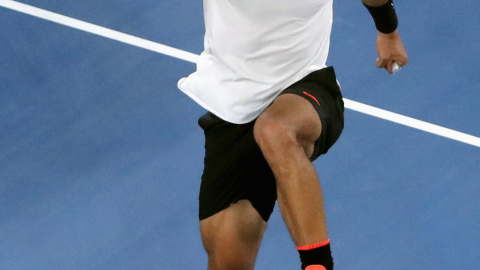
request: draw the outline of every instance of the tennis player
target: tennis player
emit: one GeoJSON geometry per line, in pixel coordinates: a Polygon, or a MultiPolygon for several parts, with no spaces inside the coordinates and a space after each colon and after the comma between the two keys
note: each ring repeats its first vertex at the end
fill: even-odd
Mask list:
{"type": "MultiPolygon", "coordinates": [[[[299,253],[302,269],[333,270],[333,265],[320,183],[312,162],[320,155],[325,154],[339,138],[344,126],[342,97],[333,67],[326,67],[332,24],[332,0],[203,0],[206,31],[204,41],[204,50],[197,64],[197,71],[179,81],[178,87],[209,112],[198,120],[205,133],[205,159],[199,198],[199,215],[202,240],[208,255],[208,270],[253,269],[260,243],[276,201],[299,253]]],[[[374,21],[378,31],[377,44],[378,57],[376,65],[393,73],[395,64],[401,67],[407,63],[407,55],[397,30],[397,16],[391,0],[362,0],[374,21]]]]}

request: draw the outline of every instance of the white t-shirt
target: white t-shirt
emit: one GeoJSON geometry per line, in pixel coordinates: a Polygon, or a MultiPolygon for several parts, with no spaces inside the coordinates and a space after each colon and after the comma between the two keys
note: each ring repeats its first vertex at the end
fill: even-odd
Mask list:
{"type": "Polygon", "coordinates": [[[204,0],[204,14],[206,31],[204,41],[204,49],[197,64],[197,71],[179,81],[178,88],[210,112],[231,123],[242,124],[253,120],[287,87],[312,72],[325,67],[329,48],[333,13],[332,8],[333,0],[204,0]]]}

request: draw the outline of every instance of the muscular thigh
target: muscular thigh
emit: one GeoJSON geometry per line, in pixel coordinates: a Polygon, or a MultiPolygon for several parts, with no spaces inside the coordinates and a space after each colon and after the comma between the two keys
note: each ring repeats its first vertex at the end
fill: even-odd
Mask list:
{"type": "Polygon", "coordinates": [[[337,82],[333,68],[329,67],[313,72],[301,80],[284,90],[271,106],[258,118],[262,123],[277,122],[286,124],[288,129],[296,134],[299,143],[304,147],[305,151],[312,161],[320,155],[324,154],[329,150],[338,139],[343,130],[344,124],[344,106],[342,97],[339,86],[337,82]]]}
{"type": "Polygon", "coordinates": [[[241,200],[236,203],[210,217],[205,219],[200,222],[201,233],[204,246],[209,256],[209,269],[253,269],[257,253],[267,224],[248,200],[241,200]]]}
{"type": "Polygon", "coordinates": [[[273,102],[271,106],[264,111],[257,121],[257,126],[281,125],[285,131],[294,134],[295,138],[304,149],[307,156],[312,156],[314,149],[314,145],[320,136],[322,129],[322,123],[316,111],[309,101],[302,97],[294,94],[289,93],[281,95],[273,102]]]}
{"type": "Polygon", "coordinates": [[[229,241],[247,244],[251,243],[255,243],[260,240],[266,227],[267,222],[264,221],[248,200],[241,200],[236,203],[231,205],[227,208],[212,216],[200,222],[202,236],[205,244],[211,247],[229,241]]]}

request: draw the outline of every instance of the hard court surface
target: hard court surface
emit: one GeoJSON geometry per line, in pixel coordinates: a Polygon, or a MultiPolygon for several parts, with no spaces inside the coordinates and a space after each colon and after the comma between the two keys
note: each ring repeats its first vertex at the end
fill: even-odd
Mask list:
{"type": "MultiPolygon", "coordinates": [[[[205,269],[207,259],[200,240],[197,216],[197,199],[203,159],[203,136],[195,121],[205,111],[177,89],[176,82],[196,69],[193,63],[58,24],[0,6],[0,269],[205,269]]],[[[325,194],[327,217],[336,270],[376,269],[395,270],[413,269],[426,270],[478,269],[480,265],[480,148],[347,109],[345,130],[337,144],[315,163],[325,194]]],[[[329,63],[335,67],[345,98],[360,102],[479,137],[480,133],[480,34],[480,1],[396,1],[400,21],[399,29],[410,57],[409,65],[393,76],[375,67],[375,30],[372,20],[359,1],[336,0],[334,4],[335,14],[329,63]]],[[[203,22],[201,1],[168,0],[112,1],[25,0],[19,2],[197,54],[203,50],[203,22]]],[[[268,227],[257,261],[256,269],[299,269],[298,255],[276,207],[268,227]]]]}

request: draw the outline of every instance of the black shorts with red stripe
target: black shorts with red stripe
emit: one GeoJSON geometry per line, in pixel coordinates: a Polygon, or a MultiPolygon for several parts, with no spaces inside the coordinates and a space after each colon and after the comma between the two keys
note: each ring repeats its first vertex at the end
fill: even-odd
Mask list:
{"type": "MultiPolygon", "coordinates": [[[[264,220],[268,221],[274,207],[276,199],[276,186],[274,176],[254,138],[253,131],[255,121],[245,124],[233,124],[223,120],[209,112],[199,118],[199,124],[205,132],[205,149],[204,170],[200,189],[199,204],[199,217],[201,221],[225,209],[230,205],[244,199],[249,200],[264,220]]],[[[316,110],[322,123],[322,132],[315,145],[315,149],[311,158],[312,162],[319,156],[326,153],[339,137],[343,129],[344,123],[344,107],[341,93],[332,66],[313,72],[284,90],[281,94],[291,93],[301,96],[308,100],[316,110]]]]}

